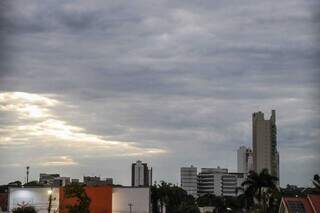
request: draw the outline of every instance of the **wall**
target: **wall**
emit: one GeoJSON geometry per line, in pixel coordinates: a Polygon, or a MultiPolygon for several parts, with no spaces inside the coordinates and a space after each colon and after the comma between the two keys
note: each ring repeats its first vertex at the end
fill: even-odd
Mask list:
{"type": "Polygon", "coordinates": [[[150,211],[150,188],[148,187],[114,187],[113,190],[113,196],[112,201],[113,213],[130,213],[130,209],[129,204],[132,204],[132,213],[149,213],[150,211]]]}
{"type": "Polygon", "coordinates": [[[2,192],[4,193],[0,193],[0,210],[5,211],[7,211],[8,195],[8,193],[6,192],[2,192]]]}
{"type": "MultiPolygon", "coordinates": [[[[48,192],[51,188],[49,187],[43,187],[31,188],[33,187],[28,188],[24,187],[25,188],[9,188],[9,209],[10,211],[14,208],[18,207],[18,205],[27,204],[35,207],[38,212],[39,213],[46,213],[48,212],[47,208],[48,208],[49,195],[48,192]]],[[[59,188],[52,188],[52,212],[58,210],[59,206],[59,188]]]]}
{"type": "MultiPolygon", "coordinates": [[[[89,211],[93,213],[111,213],[112,211],[112,187],[110,186],[97,186],[99,187],[91,186],[86,186],[85,189],[86,192],[91,201],[89,207],[89,211]]],[[[74,198],[66,198],[64,191],[64,188],[60,188],[60,213],[67,213],[68,211],[69,210],[65,207],[68,205],[76,205],[78,201],[74,198]]]]}

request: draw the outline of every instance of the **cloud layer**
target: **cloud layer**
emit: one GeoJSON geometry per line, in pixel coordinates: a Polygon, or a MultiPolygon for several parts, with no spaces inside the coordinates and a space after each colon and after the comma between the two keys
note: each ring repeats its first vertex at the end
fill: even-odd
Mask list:
{"type": "Polygon", "coordinates": [[[319,171],[319,92],[319,67],[320,45],[318,36],[319,26],[319,4],[318,0],[304,1],[296,0],[259,2],[247,0],[243,1],[162,1],[153,2],[141,0],[132,2],[124,1],[107,2],[100,0],[56,1],[30,0],[27,5],[21,0],[5,0],[1,2],[0,33],[5,39],[0,45],[2,50],[0,56],[0,109],[1,147],[0,180],[4,182],[15,177],[23,178],[23,164],[30,163],[36,177],[38,171],[58,171],[65,174],[79,177],[85,174],[113,176],[121,183],[129,183],[130,163],[139,158],[148,162],[154,167],[156,179],[164,179],[176,183],[179,179],[179,167],[193,164],[199,167],[221,166],[236,170],[236,149],[241,145],[251,145],[251,113],[261,110],[269,114],[271,109],[277,109],[278,139],[281,162],[281,182],[308,185],[313,174],[319,171]],[[297,175],[296,166],[303,169],[297,175]]]}

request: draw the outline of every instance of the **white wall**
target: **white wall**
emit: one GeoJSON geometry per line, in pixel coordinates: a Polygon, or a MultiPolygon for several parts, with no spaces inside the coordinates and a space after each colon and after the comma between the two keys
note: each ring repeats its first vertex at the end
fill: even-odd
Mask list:
{"type": "MultiPolygon", "coordinates": [[[[26,203],[35,207],[38,212],[39,213],[47,213],[48,211],[49,196],[48,192],[51,188],[49,187],[33,188],[29,187],[31,188],[10,188],[9,191],[9,209],[10,211],[14,208],[18,207],[18,204],[26,203]]],[[[51,212],[53,212],[59,208],[59,188],[52,188],[52,201],[52,205],[51,212]]]]}
{"type": "Polygon", "coordinates": [[[150,211],[150,188],[146,187],[114,187],[113,189],[112,206],[112,212],[115,213],[130,213],[130,209],[129,204],[132,204],[132,213],[149,213],[150,211]]]}

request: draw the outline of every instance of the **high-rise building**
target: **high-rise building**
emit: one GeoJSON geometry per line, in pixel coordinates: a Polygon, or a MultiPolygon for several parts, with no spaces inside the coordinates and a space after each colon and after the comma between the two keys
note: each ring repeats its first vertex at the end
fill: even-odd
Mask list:
{"type": "Polygon", "coordinates": [[[240,146],[238,150],[237,151],[237,172],[240,173],[247,173],[252,170],[253,170],[253,161],[252,150],[244,146],[240,146]]]}
{"type": "Polygon", "coordinates": [[[132,174],[132,186],[138,187],[141,186],[148,186],[152,185],[152,168],[149,169],[147,165],[147,163],[142,163],[142,161],[138,160],[137,162],[132,164],[132,170],[131,168],[132,174]]]}
{"type": "Polygon", "coordinates": [[[197,167],[195,167],[191,165],[190,167],[182,167],[180,170],[181,184],[181,188],[185,190],[188,194],[194,196],[194,198],[197,194],[197,167]]]}
{"type": "Polygon", "coordinates": [[[253,167],[256,172],[260,172],[264,169],[268,169],[271,175],[275,176],[279,178],[279,155],[277,149],[277,135],[276,118],[276,114],[275,110],[272,110],[271,116],[269,120],[264,120],[264,113],[258,112],[253,113],[252,119],[253,141],[253,167]]]}

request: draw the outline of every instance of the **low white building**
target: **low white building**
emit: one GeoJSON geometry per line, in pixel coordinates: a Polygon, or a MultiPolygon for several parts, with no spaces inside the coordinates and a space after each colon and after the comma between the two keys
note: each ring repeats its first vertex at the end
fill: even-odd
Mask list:
{"type": "Polygon", "coordinates": [[[112,212],[115,213],[147,213],[151,212],[151,192],[149,187],[114,187],[113,189],[112,200],[112,212]]]}
{"type": "Polygon", "coordinates": [[[59,188],[41,187],[24,187],[22,188],[9,188],[8,207],[10,212],[15,208],[23,206],[32,205],[30,206],[34,206],[38,213],[47,213],[48,211],[49,199],[50,193],[52,197],[51,210],[51,212],[58,212],[59,208],[59,188]]]}

